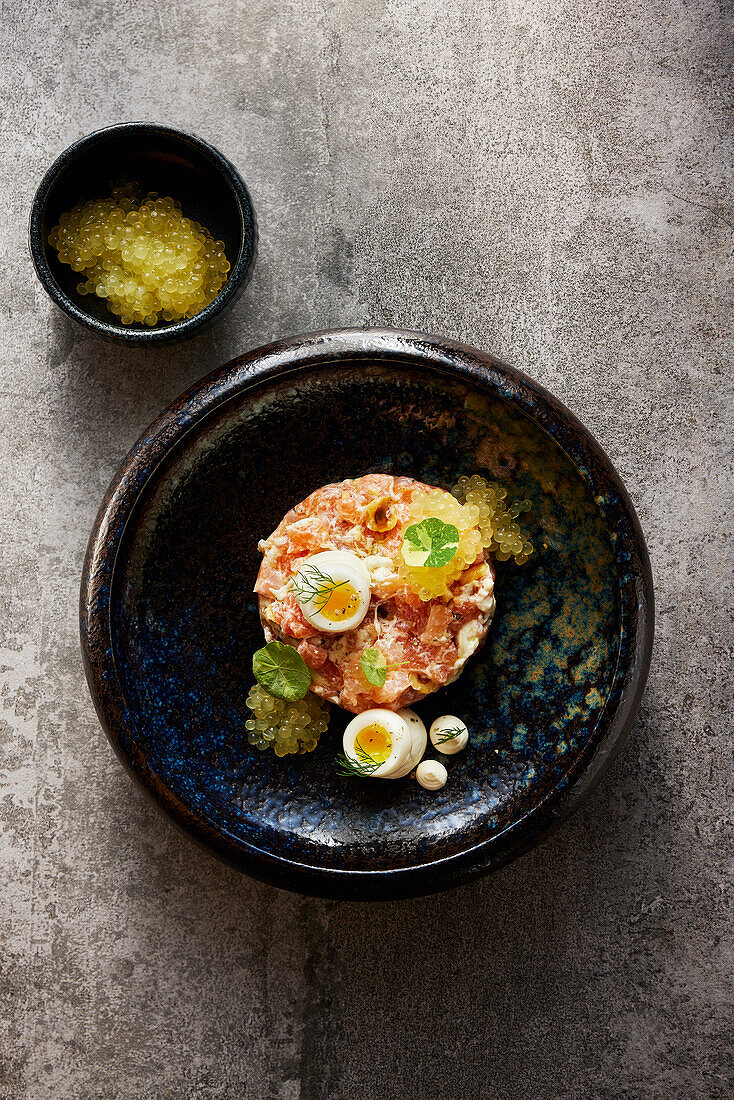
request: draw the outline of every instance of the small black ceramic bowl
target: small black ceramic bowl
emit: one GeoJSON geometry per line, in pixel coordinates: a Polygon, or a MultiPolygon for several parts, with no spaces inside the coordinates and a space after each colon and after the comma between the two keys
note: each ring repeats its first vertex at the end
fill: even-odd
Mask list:
{"type": "Polygon", "coordinates": [[[625,488],[599,445],[564,406],[525,375],[489,355],[447,340],[391,331],[345,331],[300,337],[250,352],[208,376],[164,410],[129,453],[108,490],[90,540],[81,589],[82,645],[88,681],[101,721],[123,762],[173,820],[197,840],[244,870],[278,885],[314,894],[358,898],[396,897],[439,890],[495,869],[538,842],[582,804],[620,748],[637,710],[650,660],[653,624],[652,582],[643,536],[625,488]],[[522,521],[536,549],[525,565],[497,562],[497,608],[486,644],[454,683],[415,705],[427,725],[441,714],[459,715],[472,731],[468,748],[446,760],[450,778],[440,791],[425,791],[411,778],[385,782],[340,777],[334,762],[349,715],[333,706],[330,727],[312,754],[279,759],[248,744],[246,697],[252,682],[252,653],[264,643],[253,587],[261,559],[258,547],[290,508],[323,484],[378,471],[409,476],[450,490],[462,474],[476,473],[505,483],[509,496],[532,501],[522,521]]]}
{"type": "Polygon", "coordinates": [[[68,316],[101,336],[131,344],[158,345],[183,340],[204,330],[241,295],[252,273],[257,253],[257,230],[253,206],[247,187],[233,164],[216,149],[198,137],[167,126],[144,122],[134,122],[108,127],[81,138],[63,152],[46,173],[34,197],[30,215],[29,234],[31,255],[39,278],[53,300],[68,316]],[[184,215],[201,223],[215,239],[222,240],[231,266],[229,277],[214,301],[194,317],[176,322],[159,321],[153,328],[138,324],[123,326],[102,299],[77,292],[81,275],[59,261],[56,250],[48,241],[49,234],[63,213],[84,200],[108,197],[113,186],[123,178],[138,184],[144,193],[153,191],[180,201],[184,215]]]}

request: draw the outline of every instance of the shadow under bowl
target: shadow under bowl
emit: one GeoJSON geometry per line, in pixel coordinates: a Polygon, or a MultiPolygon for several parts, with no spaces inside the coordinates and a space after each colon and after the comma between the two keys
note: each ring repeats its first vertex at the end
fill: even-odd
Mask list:
{"type": "Polygon", "coordinates": [[[130,344],[158,345],[180,341],[204,331],[239,298],[251,276],[257,253],[257,229],[253,205],[245,183],[232,163],[210,144],[195,136],[167,126],[135,121],[103,129],[79,139],[56,160],[42,180],[32,203],[29,224],[30,251],[38,276],[50,296],[67,315],[101,336],[130,344]],[[106,198],[120,180],[131,180],[145,193],[152,191],[178,200],[185,216],[201,223],[215,240],[223,240],[230,267],[228,278],[216,298],[196,316],[180,321],[159,321],[155,326],[123,325],[100,297],[80,294],[77,288],[83,276],[59,261],[56,249],[47,240],[63,213],[84,200],[106,198]]]}
{"type": "Polygon", "coordinates": [[[645,542],[625,488],[599,445],[564,406],[526,376],[486,354],[446,340],[392,331],[345,331],[304,336],[250,352],[203,379],[164,411],[126,457],[105,498],[89,543],[81,589],[81,634],[86,673],[100,719],[123,762],[177,825],[242,870],[282,887],[331,897],[384,898],[430,893],[494,870],[538,842],[576,809],[595,786],[630,729],[645,683],[653,641],[653,593],[645,542]],[[462,474],[478,473],[506,484],[510,497],[530,499],[533,510],[522,518],[536,548],[527,564],[497,563],[497,611],[485,646],[455,683],[415,706],[427,725],[443,712],[461,716],[472,731],[469,748],[447,760],[448,784],[429,793],[411,779],[380,782],[339,777],[334,762],[349,715],[333,707],[330,728],[312,754],[281,759],[250,747],[245,726],[253,651],[263,642],[253,586],[259,566],[258,540],[270,534],[286,511],[322,484],[376,471],[401,474],[449,489],[462,474]]]}

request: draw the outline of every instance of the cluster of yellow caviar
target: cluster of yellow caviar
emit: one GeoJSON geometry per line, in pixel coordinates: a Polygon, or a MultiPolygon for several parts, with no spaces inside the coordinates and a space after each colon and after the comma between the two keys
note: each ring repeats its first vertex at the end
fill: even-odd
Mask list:
{"type": "Polygon", "coordinates": [[[176,321],[196,315],[215,298],[226,280],[230,266],[225,256],[223,242],[214,240],[200,224],[183,216],[179,202],[151,194],[139,202],[131,185],[122,185],[114,189],[110,198],[82,203],[61,215],[60,222],[49,234],[49,242],[58,252],[59,260],[86,277],[77,287],[80,294],[93,294],[107,301],[108,307],[126,326],[137,322],[153,327],[159,320],[176,321]]]}
{"type": "Polygon", "coordinates": [[[454,557],[448,564],[436,567],[414,566],[407,565],[400,554],[398,558],[398,572],[411,590],[425,602],[449,594],[451,586],[466,568],[472,565],[483,549],[478,528],[479,512],[475,506],[461,504],[447,491],[436,488],[426,492],[414,495],[409,506],[410,525],[430,517],[436,518],[457,528],[459,532],[459,547],[454,557]]]}
{"type": "Polygon", "coordinates": [[[495,482],[489,482],[476,474],[471,477],[461,477],[451,491],[459,501],[478,510],[479,518],[478,522],[482,543],[499,561],[506,561],[512,556],[519,565],[526,563],[534,549],[532,542],[522,533],[519,525],[516,521],[520,514],[531,511],[531,503],[527,500],[515,501],[508,508],[506,504],[507,490],[495,482]]]}
{"type": "Polygon", "coordinates": [[[248,740],[251,745],[263,751],[271,747],[279,758],[289,754],[312,752],[316,747],[321,734],[327,729],[329,721],[329,707],[310,691],[301,701],[289,702],[275,697],[258,684],[251,688],[246,701],[247,706],[253,713],[253,717],[246,721],[245,726],[248,731],[248,740]]]}

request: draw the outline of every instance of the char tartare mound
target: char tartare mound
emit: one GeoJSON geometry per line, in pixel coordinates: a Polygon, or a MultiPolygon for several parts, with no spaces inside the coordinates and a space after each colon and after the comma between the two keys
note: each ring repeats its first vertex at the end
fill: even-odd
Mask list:
{"type": "Polygon", "coordinates": [[[445,516],[459,527],[455,510],[463,507],[449,494],[408,477],[371,474],[320,488],[288,512],[271,535],[259,544],[263,559],[255,586],[263,628],[268,641],[276,639],[296,647],[312,673],[312,692],[356,714],[375,706],[398,711],[457,678],[469,658],[485,640],[494,610],[494,574],[477,530],[469,523],[461,533],[460,549],[453,565],[432,577],[433,589],[415,577],[427,570],[409,569],[400,553],[405,529],[423,514],[445,516]],[[370,577],[369,607],[359,625],[339,633],[321,632],[304,614],[296,592],[298,572],[305,560],[328,551],[346,551],[359,557],[370,577]],[[379,650],[386,663],[385,681],[380,687],[367,681],[361,660],[366,650],[379,650]],[[430,510],[421,512],[423,501],[430,501],[430,510]]]}

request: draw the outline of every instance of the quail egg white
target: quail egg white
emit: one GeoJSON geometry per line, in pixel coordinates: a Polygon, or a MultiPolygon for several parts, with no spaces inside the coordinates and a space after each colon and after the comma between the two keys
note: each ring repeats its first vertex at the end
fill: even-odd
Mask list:
{"type": "Polygon", "coordinates": [[[411,748],[405,764],[392,778],[400,778],[409,773],[419,763],[425,752],[427,744],[427,732],[424,723],[412,709],[404,708],[398,712],[399,716],[405,719],[409,726],[411,737],[411,748]]]}

